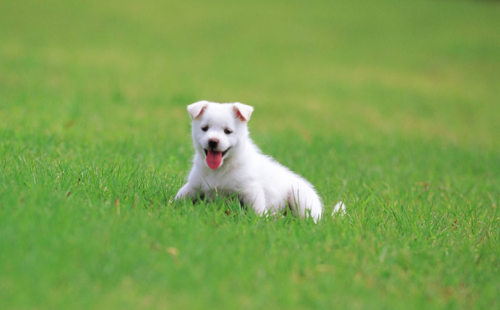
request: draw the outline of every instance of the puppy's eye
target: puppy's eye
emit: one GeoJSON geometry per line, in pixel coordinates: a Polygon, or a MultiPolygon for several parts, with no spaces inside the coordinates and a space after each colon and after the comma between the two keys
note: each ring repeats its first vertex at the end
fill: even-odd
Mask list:
{"type": "Polygon", "coordinates": [[[231,130],[226,128],[225,130],[224,128],[224,133],[226,134],[230,134],[233,132],[231,130]]]}
{"type": "Polygon", "coordinates": [[[207,125],[201,128],[202,130],[202,131],[206,132],[209,128],[209,126],[207,125]]]}

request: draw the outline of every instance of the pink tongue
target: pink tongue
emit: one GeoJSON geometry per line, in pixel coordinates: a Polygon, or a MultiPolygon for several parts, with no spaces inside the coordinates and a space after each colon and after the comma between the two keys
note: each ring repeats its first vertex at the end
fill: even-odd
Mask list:
{"type": "Polygon", "coordinates": [[[218,152],[210,151],[209,149],[206,159],[206,161],[208,165],[211,169],[216,169],[220,166],[222,159],[222,152],[218,152]]]}

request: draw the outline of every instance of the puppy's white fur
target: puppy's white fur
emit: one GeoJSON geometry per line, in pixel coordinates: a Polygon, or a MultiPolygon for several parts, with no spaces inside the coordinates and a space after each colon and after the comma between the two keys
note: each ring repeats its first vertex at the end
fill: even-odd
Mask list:
{"type": "MultiPolygon", "coordinates": [[[[200,194],[212,199],[215,193],[225,196],[237,194],[240,200],[251,207],[259,215],[280,212],[289,206],[294,213],[302,217],[312,217],[315,222],[321,218],[323,208],[320,198],[311,184],[301,177],[278,163],[270,157],[262,154],[249,137],[247,123],[253,113],[253,107],[241,103],[221,104],[205,101],[201,101],[189,105],[187,109],[192,120],[192,136],[196,152],[193,162],[193,166],[188,178],[188,183],[183,186],[176,195],[176,199],[187,197],[194,198],[200,194]],[[207,163],[208,150],[223,152],[221,164],[215,169],[211,169],[207,163]],[[209,140],[218,141],[217,146],[209,145],[209,140]]],[[[344,212],[344,205],[340,203],[334,207],[334,212],[340,211],[344,212]]]]}

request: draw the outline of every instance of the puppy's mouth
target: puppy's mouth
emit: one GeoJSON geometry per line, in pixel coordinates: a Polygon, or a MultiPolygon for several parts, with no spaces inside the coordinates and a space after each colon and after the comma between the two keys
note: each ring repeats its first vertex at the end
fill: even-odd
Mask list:
{"type": "Polygon", "coordinates": [[[219,168],[222,162],[222,159],[227,153],[231,147],[229,147],[229,148],[222,152],[204,149],[204,153],[205,151],[207,165],[212,169],[216,169],[219,168]]]}

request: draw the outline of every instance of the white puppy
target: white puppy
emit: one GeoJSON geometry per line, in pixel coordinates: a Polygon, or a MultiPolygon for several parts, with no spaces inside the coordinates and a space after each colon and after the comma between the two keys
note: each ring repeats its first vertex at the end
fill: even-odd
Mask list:
{"type": "MultiPolygon", "coordinates": [[[[206,101],[201,101],[189,105],[187,109],[192,120],[192,136],[196,152],[193,162],[193,166],[186,184],[180,189],[175,198],[178,199],[186,197],[195,198],[200,194],[212,199],[215,194],[226,196],[237,194],[242,202],[252,207],[255,212],[260,215],[283,211],[288,207],[296,214],[302,217],[311,216],[315,222],[321,218],[322,212],[322,203],[313,186],[307,181],[278,163],[270,157],[262,154],[249,137],[247,124],[254,110],[251,106],[240,103],[219,104],[206,101]]],[[[338,203],[333,212],[344,211],[343,203],[338,203]]]]}

